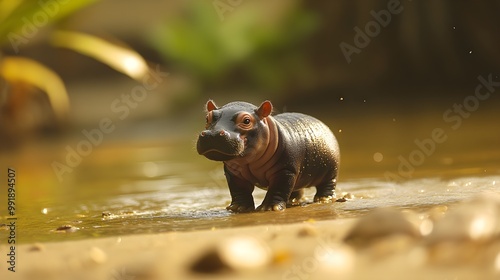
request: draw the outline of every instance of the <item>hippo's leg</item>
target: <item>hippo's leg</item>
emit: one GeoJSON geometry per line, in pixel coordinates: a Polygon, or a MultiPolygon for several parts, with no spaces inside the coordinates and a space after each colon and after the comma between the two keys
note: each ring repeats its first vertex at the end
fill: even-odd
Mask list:
{"type": "Polygon", "coordinates": [[[332,201],[336,198],[335,193],[336,179],[333,179],[326,182],[318,184],[316,187],[317,191],[314,197],[314,202],[325,203],[334,202],[332,201]]]}
{"type": "Polygon", "coordinates": [[[286,204],[289,199],[293,189],[296,180],[296,176],[293,172],[286,170],[279,172],[274,174],[274,178],[271,182],[265,197],[261,205],[257,207],[257,211],[282,211],[286,209],[286,204]]]}
{"type": "Polygon", "coordinates": [[[299,189],[292,192],[288,201],[288,204],[295,206],[300,205],[305,202],[304,189],[299,189]]]}
{"type": "Polygon", "coordinates": [[[230,211],[239,213],[246,212],[250,212],[255,210],[255,206],[252,194],[254,187],[250,182],[241,179],[233,175],[226,171],[226,177],[228,184],[232,200],[230,205],[225,208],[230,211]]]}

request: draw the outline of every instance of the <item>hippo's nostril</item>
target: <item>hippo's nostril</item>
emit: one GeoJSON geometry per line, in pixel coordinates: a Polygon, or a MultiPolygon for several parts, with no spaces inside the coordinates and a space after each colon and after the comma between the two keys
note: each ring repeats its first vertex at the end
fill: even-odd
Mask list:
{"type": "Polygon", "coordinates": [[[205,137],[210,135],[210,131],[209,130],[205,130],[200,133],[200,137],[205,137]]]}
{"type": "Polygon", "coordinates": [[[204,131],[200,132],[199,137],[218,137],[220,136],[226,138],[230,136],[230,134],[228,131],[224,130],[213,131],[209,130],[202,130],[204,131]]]}

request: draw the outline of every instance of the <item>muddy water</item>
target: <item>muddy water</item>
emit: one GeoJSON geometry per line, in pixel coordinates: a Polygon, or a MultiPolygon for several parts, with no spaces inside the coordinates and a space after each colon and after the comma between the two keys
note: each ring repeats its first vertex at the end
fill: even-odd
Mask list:
{"type": "MultiPolygon", "coordinates": [[[[353,179],[340,181],[336,195],[352,194],[354,199],[330,204],[311,204],[287,209],[284,213],[271,213],[233,214],[224,210],[230,199],[220,164],[194,158],[186,159],[183,155],[193,152],[190,146],[175,142],[168,147],[179,147],[174,151],[165,147],[144,148],[138,147],[103,148],[94,152],[93,159],[82,165],[76,175],[66,177],[65,182],[71,188],[63,188],[52,180],[51,170],[42,171],[31,179],[22,175],[37,167],[26,165],[16,168],[19,180],[18,191],[18,241],[23,242],[61,241],[86,238],[132,234],[233,227],[266,224],[281,224],[314,220],[337,219],[360,216],[377,207],[391,206],[412,209],[418,212],[426,211],[436,205],[449,205],[461,200],[486,191],[500,192],[500,175],[480,176],[464,176],[447,179],[429,177],[401,182],[391,182],[384,179],[353,179]],[[70,231],[56,229],[67,225],[72,226],[70,231]],[[36,184],[37,188],[25,187],[36,184]],[[147,161],[141,159],[150,157],[147,161]]],[[[256,188],[254,194],[256,205],[260,204],[266,192],[256,188]]],[[[314,194],[314,188],[306,192],[310,201],[314,194]]]]}
{"type": "MultiPolygon", "coordinates": [[[[98,147],[76,167],[63,175],[62,181],[58,180],[51,165],[55,159],[60,160],[65,157],[65,145],[78,143],[79,138],[36,143],[1,158],[2,170],[9,166],[16,169],[18,182],[16,199],[18,223],[17,238],[20,243],[70,240],[109,236],[232,227],[266,224],[281,224],[307,221],[358,217],[377,207],[390,206],[424,212],[437,205],[449,205],[484,192],[500,192],[499,130],[491,126],[491,115],[498,114],[494,108],[476,113],[476,119],[465,124],[457,131],[445,130],[449,139],[436,148],[436,152],[425,158],[425,164],[413,165],[415,170],[410,178],[404,178],[407,174],[398,172],[402,158],[406,159],[416,149],[414,139],[426,139],[436,127],[445,127],[438,116],[436,123],[426,121],[427,125],[411,126],[413,122],[397,117],[381,115],[374,121],[385,136],[359,135],[363,123],[368,134],[374,125],[361,116],[358,123],[351,118],[347,121],[336,119],[333,126],[341,145],[342,157],[341,175],[336,195],[352,194],[353,200],[328,204],[308,204],[288,209],[282,213],[231,214],[225,210],[230,198],[220,163],[211,162],[197,155],[193,147],[193,135],[197,128],[190,127],[188,135],[179,139],[119,141],[111,138],[98,147]],[[388,170],[404,179],[400,181],[387,180],[384,175],[388,170]],[[386,135],[393,124],[399,125],[398,134],[386,135]]],[[[258,206],[266,193],[257,188],[254,194],[255,202],[258,206]]],[[[6,203],[1,202],[0,224],[6,224],[6,203]]],[[[306,192],[310,201],[314,194],[314,188],[306,192]]],[[[427,112],[426,119],[434,119],[433,113],[427,112]]],[[[4,182],[5,171],[1,170],[0,179],[4,182]]],[[[7,197],[3,188],[0,198],[7,197]]],[[[0,232],[7,232],[7,228],[2,226],[0,232]]]]}

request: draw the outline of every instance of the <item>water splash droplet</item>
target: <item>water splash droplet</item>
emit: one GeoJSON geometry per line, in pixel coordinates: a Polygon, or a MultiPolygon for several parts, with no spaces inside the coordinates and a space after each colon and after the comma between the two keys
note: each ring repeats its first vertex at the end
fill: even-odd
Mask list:
{"type": "Polygon", "coordinates": [[[377,153],[374,153],[373,158],[375,162],[381,162],[383,159],[383,154],[379,152],[375,152],[377,153]]]}

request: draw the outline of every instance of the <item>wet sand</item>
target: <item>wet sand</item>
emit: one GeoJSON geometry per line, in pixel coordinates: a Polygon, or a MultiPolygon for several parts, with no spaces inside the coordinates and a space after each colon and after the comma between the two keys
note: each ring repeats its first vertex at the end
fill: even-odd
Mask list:
{"type": "MultiPolygon", "coordinates": [[[[28,148],[16,159],[10,158],[4,163],[18,168],[20,181],[18,186],[19,224],[17,239],[15,272],[9,272],[7,236],[8,228],[0,226],[0,279],[92,279],[115,280],[164,279],[476,279],[500,279],[500,206],[496,198],[483,198],[479,203],[466,201],[482,193],[499,193],[498,149],[495,140],[499,134],[485,124],[478,129],[473,123],[465,123],[458,134],[450,131],[450,140],[422,165],[415,169],[415,178],[407,181],[390,183],[382,179],[372,179],[387,171],[398,172],[398,153],[406,157],[415,149],[413,139],[427,137],[432,129],[441,125],[439,117],[436,126],[431,123],[409,135],[396,146],[391,143],[381,146],[375,141],[365,141],[366,137],[356,137],[357,143],[345,127],[358,127],[352,124],[341,126],[345,153],[340,190],[354,194],[354,199],[341,204],[315,205],[287,209],[285,213],[260,213],[232,215],[224,211],[229,196],[220,166],[198,159],[189,147],[161,144],[138,145],[136,149],[106,145],[96,150],[60,184],[54,181],[51,149],[28,148]],[[376,209],[387,206],[397,207],[396,212],[387,212],[364,219],[376,209]],[[74,232],[53,232],[56,228],[68,224],[82,228],[74,232]],[[376,151],[384,154],[385,160],[379,164],[371,157],[376,151]],[[458,145],[458,139],[468,139],[464,145],[458,145]],[[105,212],[112,215],[106,219],[100,215],[105,212]],[[368,226],[359,230],[360,223],[368,226]],[[49,154],[46,159],[39,154],[49,154]],[[241,253],[239,247],[248,249],[241,253]]],[[[263,192],[255,196],[257,204],[262,200],[263,192]]],[[[4,216],[0,223],[6,223],[4,216]]]]}
{"type": "MultiPolygon", "coordinates": [[[[376,210],[361,218],[320,221],[311,220],[285,225],[266,225],[221,229],[153,234],[141,234],[74,241],[25,244],[16,248],[16,272],[7,271],[5,260],[1,262],[0,279],[101,279],[105,280],[146,279],[380,279],[498,279],[500,275],[500,242],[498,238],[500,231],[500,194],[490,193],[449,206],[438,205],[422,213],[411,210],[390,209],[376,210]]],[[[0,248],[4,259],[7,246],[3,243],[0,248]]],[[[285,211],[301,211],[298,206],[285,211]]]]}

